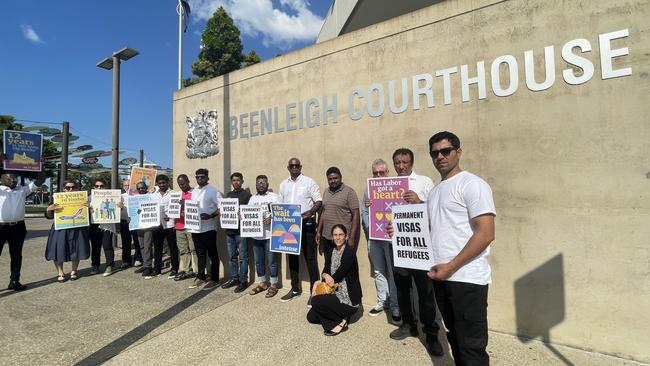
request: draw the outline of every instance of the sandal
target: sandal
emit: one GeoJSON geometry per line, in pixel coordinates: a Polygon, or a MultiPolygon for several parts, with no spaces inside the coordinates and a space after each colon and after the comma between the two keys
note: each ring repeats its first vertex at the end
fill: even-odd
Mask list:
{"type": "Polygon", "coordinates": [[[70,274],[70,280],[72,281],[77,280],[78,277],[76,271],[71,271],[70,274]]]}
{"type": "Polygon", "coordinates": [[[255,295],[268,289],[268,285],[264,284],[266,283],[261,282],[261,283],[251,290],[249,294],[251,295],[255,295]]]}
{"type": "Polygon", "coordinates": [[[65,282],[66,278],[65,280],[65,276],[58,276],[57,278],[57,282],[60,283],[61,283],[65,282]]]}
{"type": "Polygon", "coordinates": [[[265,297],[268,298],[274,297],[278,292],[278,287],[274,284],[273,284],[269,286],[266,294],[265,297]]]}

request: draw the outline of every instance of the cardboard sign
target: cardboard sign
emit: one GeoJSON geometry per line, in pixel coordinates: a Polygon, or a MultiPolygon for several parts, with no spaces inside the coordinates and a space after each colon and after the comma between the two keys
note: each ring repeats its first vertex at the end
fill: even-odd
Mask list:
{"type": "Polygon", "coordinates": [[[284,253],[296,255],[300,254],[302,226],[301,206],[292,204],[272,204],[271,207],[272,218],[271,227],[272,232],[270,250],[274,252],[284,253]]]}
{"type": "Polygon", "coordinates": [[[396,206],[392,207],[392,224],[394,231],[392,239],[394,266],[398,267],[422,270],[429,270],[434,264],[433,253],[429,231],[429,225],[427,205],[424,203],[420,204],[412,204],[396,206]]]}
{"type": "Polygon", "coordinates": [[[196,232],[200,231],[200,222],[201,220],[199,212],[199,202],[194,200],[184,200],[184,226],[186,230],[191,231],[196,231],[196,232]]]}
{"type": "Polygon", "coordinates": [[[136,188],[138,182],[143,182],[147,185],[149,193],[153,193],[155,189],[155,178],[157,174],[157,170],[156,169],[137,167],[132,167],[129,182],[129,195],[137,195],[139,194],[136,188]]]}
{"type": "Polygon", "coordinates": [[[246,237],[259,238],[264,236],[264,232],[263,217],[264,211],[262,206],[258,206],[242,205],[240,208],[241,222],[240,237],[246,237]]]}
{"type": "Polygon", "coordinates": [[[391,241],[386,231],[387,222],[391,220],[391,210],[393,206],[406,204],[406,201],[402,198],[404,193],[409,190],[409,177],[388,177],[384,178],[368,178],[368,196],[371,202],[369,209],[369,238],[375,240],[380,240],[391,241]]]}
{"type": "Polygon", "coordinates": [[[161,218],[160,210],[160,206],[158,202],[154,201],[149,201],[147,202],[140,202],[139,209],[139,229],[149,228],[156,227],[160,225],[160,216],[161,218]]]}
{"type": "Polygon", "coordinates": [[[121,209],[117,206],[121,201],[121,190],[93,189],[91,192],[91,197],[90,206],[92,209],[92,218],[91,216],[92,223],[98,224],[109,223],[120,223],[121,209]]]}
{"type": "Polygon", "coordinates": [[[38,171],[42,171],[42,163],[41,159],[42,153],[43,137],[41,134],[18,131],[3,130],[3,149],[6,159],[3,164],[5,170],[38,171]]]}
{"type": "Polygon", "coordinates": [[[220,224],[223,229],[238,229],[239,227],[238,210],[239,212],[239,200],[236,198],[222,198],[220,204],[220,224]]]}
{"type": "Polygon", "coordinates": [[[68,192],[54,193],[54,203],[59,204],[62,208],[54,212],[54,218],[55,230],[59,230],[72,228],[89,226],[89,217],[87,204],[88,200],[87,193],[86,191],[79,191],[77,192],[68,192]]]}
{"type": "Polygon", "coordinates": [[[174,193],[170,193],[170,197],[169,204],[167,211],[167,216],[174,219],[182,217],[181,216],[181,206],[180,202],[182,194],[182,192],[172,192],[174,193]]]}

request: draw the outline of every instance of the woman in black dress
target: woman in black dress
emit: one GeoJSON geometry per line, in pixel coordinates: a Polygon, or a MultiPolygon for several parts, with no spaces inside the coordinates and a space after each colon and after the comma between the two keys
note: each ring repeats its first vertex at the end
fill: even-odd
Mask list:
{"type": "MultiPolygon", "coordinates": [[[[88,227],[72,228],[68,229],[56,230],[53,224],[48,237],[45,253],[46,260],[53,261],[58,274],[57,281],[61,283],[66,281],[63,265],[64,262],[72,262],[72,269],[70,273],[70,280],[76,280],[78,277],[77,272],[80,260],[88,259],[90,255],[89,234],[88,227]]],[[[45,214],[48,219],[53,219],[55,211],[63,207],[58,204],[53,204],[47,207],[45,214]]],[[[74,180],[64,180],[64,191],[69,192],[77,190],[77,186],[74,180]]]]}
{"type": "Polygon", "coordinates": [[[324,330],[324,334],[328,336],[336,336],[347,329],[350,316],[356,313],[361,302],[362,293],[359,278],[358,264],[355,251],[348,241],[347,229],[342,224],[336,224],[332,230],[332,236],[335,246],[331,256],[325,259],[325,264],[322,274],[322,281],[317,281],[312,290],[312,307],[307,315],[307,319],[310,323],[321,324],[324,330]],[[338,286],[335,292],[325,295],[316,295],[316,287],[322,282],[330,287],[338,286]]]}

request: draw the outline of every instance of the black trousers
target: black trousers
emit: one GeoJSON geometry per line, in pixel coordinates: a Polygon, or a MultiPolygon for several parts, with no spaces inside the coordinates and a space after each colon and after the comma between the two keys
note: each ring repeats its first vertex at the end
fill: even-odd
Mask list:
{"type": "Polygon", "coordinates": [[[25,236],[26,238],[26,229],[24,221],[20,221],[15,225],[4,225],[0,226],[0,255],[7,241],[9,245],[10,259],[10,281],[19,281],[22,262],[22,252],[25,236]]]}
{"type": "Polygon", "coordinates": [[[402,317],[403,324],[409,324],[413,326],[417,326],[417,320],[414,313],[413,304],[411,293],[412,285],[413,281],[417,290],[420,320],[423,325],[423,330],[425,334],[434,335],[438,332],[439,326],[435,321],[436,310],[433,286],[433,281],[428,278],[425,271],[421,270],[408,269],[395,267],[393,270],[393,275],[397,291],[397,298],[399,307],[402,317]]]}
{"type": "MultiPolygon", "coordinates": [[[[316,281],[318,281],[320,276],[318,268],[317,255],[317,249],[314,240],[315,240],[316,224],[314,218],[303,220],[302,228],[301,249],[307,265],[310,281],[309,292],[316,281]]],[[[302,292],[302,289],[299,271],[300,266],[299,255],[287,255],[291,281],[291,287],[293,292],[302,292]]]]}
{"type": "Polygon", "coordinates": [[[112,243],[112,233],[109,231],[99,229],[99,224],[91,224],[89,229],[91,245],[91,266],[100,266],[101,249],[103,248],[106,261],[107,266],[114,266],[114,249],[112,243]]]}
{"type": "Polygon", "coordinates": [[[341,303],[334,293],[327,295],[322,295],[314,296],[311,302],[312,306],[307,315],[307,320],[313,324],[321,324],[325,331],[330,331],[342,322],[343,319],[346,319],[355,314],[358,309],[354,307],[341,303]]]}
{"type": "Polygon", "coordinates": [[[219,281],[219,260],[218,251],[216,243],[217,239],[217,235],[215,230],[211,230],[203,233],[192,233],[192,239],[194,243],[198,261],[198,267],[197,278],[204,280],[206,280],[206,252],[210,259],[211,280],[215,281],[219,281]]]}
{"type": "Polygon", "coordinates": [[[478,285],[469,283],[448,281],[433,281],[436,300],[440,309],[445,325],[448,330],[447,337],[456,365],[462,366],[477,365],[489,365],[489,356],[486,350],[488,342],[487,307],[488,285],[478,285]]]}
{"type": "Polygon", "coordinates": [[[154,246],[161,248],[161,263],[162,261],[162,250],[164,247],[164,240],[167,239],[170,254],[171,262],[171,270],[177,272],[179,267],[179,252],[176,241],[176,234],[174,228],[162,229],[162,228],[154,232],[153,241],[154,239],[154,246]]]}
{"type": "Polygon", "coordinates": [[[122,244],[122,259],[123,263],[128,263],[132,264],[134,259],[141,262],[142,260],[142,256],[138,239],[136,231],[129,231],[129,225],[127,220],[120,220],[120,233],[122,244]],[[135,258],[133,258],[131,252],[133,244],[131,243],[135,243],[135,258]]]}

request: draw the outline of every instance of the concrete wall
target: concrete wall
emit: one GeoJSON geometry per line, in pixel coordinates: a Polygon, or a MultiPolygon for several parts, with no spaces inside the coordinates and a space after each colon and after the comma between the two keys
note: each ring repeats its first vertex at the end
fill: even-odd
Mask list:
{"type": "MultiPolygon", "coordinates": [[[[492,248],[493,283],[490,288],[489,319],[491,329],[642,361],[650,362],[647,338],[650,327],[650,224],[650,109],[649,105],[650,3],[646,1],[445,1],[433,6],[182,90],[174,94],[174,173],[191,173],[200,166],[211,169],[212,182],[224,190],[224,172],[242,171],[252,191],[256,174],[269,174],[272,188],[277,191],[280,181],[288,176],[286,166],[289,156],[301,158],[304,172],[326,188],[325,169],[334,164],[342,170],[343,180],[361,194],[373,158],[389,159],[394,149],[407,146],[415,151],[415,171],[440,181],[427,155],[427,138],[441,129],[457,132],[463,145],[462,167],[485,178],[492,186],[497,207],[497,238],[492,248]],[[279,106],[280,125],[286,127],[285,105],[337,94],[337,123],[273,134],[230,140],[229,115],[237,118],[237,135],[241,135],[240,122],[251,123],[243,114],[279,106]],[[190,160],[185,157],[186,115],[194,115],[199,108],[219,111],[221,153],[205,160],[190,160]],[[435,107],[428,107],[426,96],[419,96],[420,108],[415,110],[413,97],[402,114],[389,111],[389,81],[395,80],[400,97],[400,78],[406,78],[410,95],[414,75],[430,74],[435,107]],[[524,51],[534,50],[535,80],[540,84],[545,78],[543,51],[545,46],[554,46],[555,80],[551,87],[537,92],[526,86],[524,51]],[[363,118],[352,120],[347,99],[354,87],[364,91],[376,83],[371,110],[378,110],[377,88],[385,91],[385,110],[379,117],[370,117],[366,107],[368,96],[352,98],[355,108],[366,108],[363,118]],[[594,76],[581,83],[582,68],[567,63],[581,64],[580,59],[561,55],[565,43],[583,37],[592,48],[572,51],[593,64],[594,76]],[[462,101],[461,65],[467,65],[467,77],[475,77],[480,60],[484,60],[486,92],[483,99],[476,84],[468,85],[468,101],[462,101]],[[493,60],[511,54],[517,64],[518,88],[511,95],[507,87],[512,81],[505,63],[492,71],[493,60]],[[445,104],[442,76],[436,77],[434,72],[456,66],[457,72],[450,75],[450,100],[445,104]],[[599,35],[626,29],[613,39],[599,44],[599,35]],[[607,52],[608,47],[618,51],[609,72],[607,52]],[[499,69],[500,74],[493,85],[492,76],[499,69]]],[[[375,294],[364,242],[359,249],[365,304],[374,304],[375,294]]],[[[289,125],[300,126],[297,116],[289,125]]],[[[418,84],[426,87],[426,75],[418,84]]]]}

